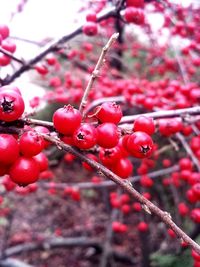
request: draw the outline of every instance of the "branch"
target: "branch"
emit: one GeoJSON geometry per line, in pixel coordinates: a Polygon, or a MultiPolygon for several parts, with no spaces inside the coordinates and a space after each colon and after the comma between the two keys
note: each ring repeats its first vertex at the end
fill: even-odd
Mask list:
{"type": "MultiPolygon", "coordinates": [[[[200,246],[194,241],[183,231],[174,223],[169,213],[163,211],[150,201],[148,200],[142,195],[133,188],[131,183],[129,181],[121,179],[121,178],[102,165],[88,158],[81,153],[76,149],[72,148],[71,146],[67,145],[60,141],[59,142],[59,148],[71,153],[80,159],[80,160],[85,162],[91,166],[92,168],[101,173],[121,187],[122,189],[128,193],[143,205],[147,207],[149,211],[157,216],[169,227],[173,230],[180,239],[186,242],[190,246],[198,253],[200,254],[200,246]]],[[[44,139],[56,145],[58,145],[58,139],[44,134],[40,135],[44,137],[44,139]]]]}
{"type": "Polygon", "coordinates": [[[0,262],[0,267],[33,267],[33,266],[28,264],[16,259],[6,259],[1,261],[0,262]]]}
{"type": "Polygon", "coordinates": [[[183,117],[189,115],[200,115],[200,106],[196,106],[194,107],[181,109],[171,110],[162,111],[158,111],[147,113],[139,114],[135,115],[125,116],[121,119],[120,124],[125,123],[132,122],[137,118],[140,116],[144,116],[151,117],[155,119],[168,118],[179,117],[183,117]]]}
{"type": "Polygon", "coordinates": [[[111,47],[113,44],[117,39],[119,35],[118,33],[114,33],[110,38],[106,45],[103,48],[97,63],[94,70],[90,76],[90,78],[84,93],[82,100],[80,104],[79,110],[82,114],[87,102],[88,95],[90,91],[91,90],[95,80],[98,76],[100,71],[100,69],[105,61],[105,57],[108,51],[111,47]]]}
{"type": "MultiPolygon", "coordinates": [[[[15,79],[19,77],[25,72],[31,69],[32,69],[33,66],[40,61],[47,55],[52,52],[55,52],[59,47],[61,45],[67,42],[72,39],[78,35],[82,33],[82,29],[83,25],[82,25],[69,34],[66,35],[55,41],[46,47],[45,46],[42,52],[41,52],[37,55],[27,62],[22,66],[15,72],[10,76],[6,78],[1,82],[2,84],[0,85],[6,85],[12,83],[15,79]]],[[[114,17],[116,16],[116,12],[115,8],[112,8],[104,14],[98,17],[97,22],[99,22],[104,20],[110,17],[114,17]]]]}
{"type": "MultiPolygon", "coordinates": [[[[101,183],[97,184],[90,182],[72,183],[55,183],[54,186],[57,189],[64,189],[67,187],[73,187],[77,188],[81,190],[89,189],[93,189],[114,187],[117,185],[112,181],[102,181],[101,183]]],[[[148,173],[146,174],[151,178],[156,178],[156,177],[168,175],[179,170],[179,166],[178,165],[174,165],[174,166],[167,168],[163,169],[148,173]]],[[[133,177],[128,178],[130,179],[128,180],[132,183],[138,182],[142,176],[143,175],[137,175],[133,177]]],[[[45,188],[49,188],[51,185],[47,182],[40,182],[40,185],[45,188]]]]}
{"type": "Polygon", "coordinates": [[[23,65],[24,65],[24,61],[16,57],[11,53],[10,53],[1,47],[0,50],[0,52],[13,60],[23,65]]]}

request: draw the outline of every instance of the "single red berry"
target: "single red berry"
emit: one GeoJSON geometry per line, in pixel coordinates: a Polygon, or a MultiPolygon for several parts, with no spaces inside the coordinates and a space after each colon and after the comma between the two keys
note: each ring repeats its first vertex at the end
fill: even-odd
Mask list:
{"type": "Polygon", "coordinates": [[[143,158],[151,156],[151,155],[153,151],[153,143],[152,139],[149,135],[144,132],[139,131],[137,132],[132,133],[127,140],[126,148],[131,155],[138,158],[143,158]]]}
{"type": "Polygon", "coordinates": [[[3,90],[1,91],[0,92],[0,120],[6,121],[7,122],[14,121],[20,118],[24,111],[25,107],[23,99],[20,94],[17,93],[13,90],[3,90]]]}
{"type": "Polygon", "coordinates": [[[1,44],[2,48],[10,52],[10,53],[14,53],[16,50],[16,44],[14,43],[10,40],[3,40],[1,44]]]}
{"type": "Polygon", "coordinates": [[[145,222],[141,222],[137,225],[137,229],[141,232],[147,232],[149,228],[147,223],[145,222]]]}
{"type": "Polygon", "coordinates": [[[108,122],[112,123],[117,124],[119,123],[122,117],[122,111],[120,105],[118,105],[114,102],[106,102],[97,108],[97,112],[95,114],[98,119],[101,123],[108,122]]]}
{"type": "Polygon", "coordinates": [[[186,217],[189,212],[189,209],[187,205],[183,202],[181,202],[180,204],[179,202],[178,208],[180,215],[184,217],[185,215],[186,217]]]}
{"type": "Polygon", "coordinates": [[[81,113],[71,105],[67,105],[62,108],[60,108],[54,112],[53,117],[53,121],[55,129],[60,133],[66,135],[73,135],[74,131],[80,126],[82,118],[81,113]]]}
{"type": "Polygon", "coordinates": [[[194,208],[191,212],[190,216],[192,220],[196,223],[200,223],[200,208],[194,208]]]}
{"type": "Polygon", "coordinates": [[[97,137],[97,132],[96,128],[92,125],[88,123],[84,123],[86,124],[82,124],[78,129],[76,129],[73,135],[73,137],[74,145],[81,149],[89,149],[96,145],[97,137]]]}
{"type": "Polygon", "coordinates": [[[176,238],[176,234],[172,229],[168,229],[168,231],[167,231],[170,237],[172,238],[176,238]]]}
{"type": "Polygon", "coordinates": [[[15,162],[19,156],[19,148],[17,140],[11,135],[9,134],[0,134],[0,163],[4,165],[9,165],[15,162]]]}
{"type": "Polygon", "coordinates": [[[87,21],[89,22],[86,22],[82,29],[83,33],[88,36],[95,36],[98,32],[98,27],[97,23],[91,21],[87,21]]]}
{"type": "Polygon", "coordinates": [[[194,250],[191,251],[191,256],[192,256],[194,260],[199,261],[200,261],[200,254],[199,254],[194,250]]]}
{"type": "Polygon", "coordinates": [[[2,38],[2,39],[6,39],[9,35],[10,32],[8,26],[3,24],[0,24],[0,34],[2,38]]]}
{"type": "Polygon", "coordinates": [[[119,148],[118,147],[117,145],[116,147],[114,147],[110,149],[108,149],[100,148],[99,154],[99,158],[102,163],[106,166],[111,166],[113,165],[122,158],[121,152],[119,148]]]}
{"type": "Polygon", "coordinates": [[[134,23],[140,25],[144,24],[145,19],[143,10],[138,8],[132,7],[127,7],[125,10],[124,16],[126,21],[129,23],[134,23]]]}
{"type": "Polygon", "coordinates": [[[192,161],[188,158],[181,158],[179,161],[179,166],[181,170],[192,170],[193,166],[192,161]]]}
{"type": "Polygon", "coordinates": [[[142,207],[140,203],[138,202],[136,202],[132,204],[132,207],[134,211],[139,212],[142,210],[142,207]]]}
{"type": "Polygon", "coordinates": [[[117,126],[113,123],[103,123],[97,127],[97,144],[102,147],[105,148],[111,148],[115,147],[118,143],[119,139],[119,136],[117,126]]]}
{"type": "Polygon", "coordinates": [[[90,10],[90,14],[89,12],[86,16],[86,21],[91,22],[96,22],[97,18],[96,13],[91,11],[90,10]]]}
{"type": "Polygon", "coordinates": [[[121,158],[113,167],[112,165],[112,171],[119,176],[124,179],[128,178],[132,173],[133,171],[133,165],[129,159],[125,158],[121,158]]]}
{"type": "Polygon", "coordinates": [[[148,135],[152,135],[155,131],[155,125],[153,119],[153,118],[143,116],[139,116],[134,122],[133,128],[134,132],[139,131],[141,131],[147,133],[148,135]]]}
{"type": "Polygon", "coordinates": [[[33,183],[37,181],[39,176],[39,168],[38,164],[33,158],[19,157],[14,163],[11,167],[9,173],[11,180],[17,184],[21,186],[25,186],[31,183],[33,183]]]}
{"type": "Polygon", "coordinates": [[[142,175],[141,179],[140,180],[140,184],[144,187],[149,187],[149,188],[153,186],[153,181],[150,177],[146,175],[142,175]]]}
{"type": "Polygon", "coordinates": [[[48,159],[46,155],[42,152],[40,153],[33,157],[33,158],[38,164],[40,172],[46,171],[48,168],[48,159]]]}
{"type": "Polygon", "coordinates": [[[20,151],[23,155],[27,157],[31,157],[36,155],[40,153],[44,148],[44,145],[43,138],[40,136],[34,131],[27,131],[29,132],[24,132],[20,138],[19,143],[20,151]]]}
{"type": "Polygon", "coordinates": [[[44,76],[48,74],[49,70],[48,69],[45,65],[36,65],[35,68],[36,71],[40,74],[44,76]]]}

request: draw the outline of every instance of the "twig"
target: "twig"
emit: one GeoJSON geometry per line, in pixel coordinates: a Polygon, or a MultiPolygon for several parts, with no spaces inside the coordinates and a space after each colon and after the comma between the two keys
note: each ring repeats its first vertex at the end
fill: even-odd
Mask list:
{"type": "Polygon", "coordinates": [[[111,243],[113,235],[112,224],[117,218],[119,211],[118,209],[113,209],[110,217],[110,221],[107,228],[106,235],[106,240],[103,247],[103,252],[99,266],[100,267],[106,267],[107,265],[108,258],[111,256],[111,243]]]}
{"type": "MultiPolygon", "coordinates": [[[[99,172],[100,172],[108,178],[117,184],[125,191],[128,193],[143,205],[147,207],[149,211],[157,216],[169,227],[173,230],[180,239],[186,242],[190,246],[198,253],[200,254],[200,246],[194,241],[183,231],[174,223],[169,213],[164,211],[163,211],[150,201],[148,200],[142,195],[133,188],[131,183],[129,181],[121,179],[121,178],[102,165],[88,158],[81,153],[76,149],[73,148],[68,145],[67,145],[60,141],[59,144],[59,148],[71,153],[77,157],[82,161],[86,162],[88,164],[94,169],[99,172]]],[[[42,134],[40,135],[44,137],[44,139],[56,145],[58,145],[58,140],[55,138],[48,135],[42,134]]]]}
{"type": "MultiPolygon", "coordinates": [[[[107,187],[114,187],[117,185],[112,181],[102,181],[101,183],[97,184],[90,182],[72,183],[55,183],[54,185],[56,189],[60,189],[63,190],[67,187],[73,187],[77,188],[81,190],[90,189],[95,189],[107,187]]],[[[179,170],[178,164],[168,168],[163,169],[148,173],[147,175],[151,178],[161,177],[167,175],[168,175],[179,170]]],[[[133,183],[140,181],[141,175],[136,175],[138,176],[130,177],[129,180],[132,184],[133,183]]],[[[40,182],[40,187],[47,188],[51,187],[49,186],[51,185],[47,182],[40,182]]]]}
{"type": "Polygon", "coordinates": [[[189,155],[192,161],[196,167],[196,168],[198,171],[199,173],[200,171],[200,163],[196,156],[194,154],[190,147],[186,141],[184,137],[181,133],[177,133],[176,136],[179,139],[188,155],[189,155]]]}
{"type": "Polygon", "coordinates": [[[90,90],[91,90],[95,80],[98,76],[101,68],[105,60],[105,58],[106,54],[111,47],[114,42],[115,42],[119,35],[118,33],[114,33],[110,38],[106,45],[103,48],[97,63],[94,70],[90,76],[90,78],[86,88],[84,92],[84,94],[80,104],[79,110],[82,114],[87,103],[88,93],[89,95],[90,90]]]}
{"type": "Polygon", "coordinates": [[[181,109],[161,111],[161,110],[153,112],[140,114],[135,115],[125,116],[121,119],[120,124],[129,122],[133,122],[134,120],[140,116],[144,116],[151,117],[155,119],[167,118],[180,117],[180,116],[183,117],[189,114],[190,115],[200,115],[200,106],[196,106],[194,107],[181,109]]]}
{"type": "MultiPolygon", "coordinates": [[[[1,81],[1,85],[6,85],[12,83],[15,79],[19,77],[25,72],[31,69],[32,69],[33,66],[40,61],[47,55],[52,52],[57,51],[57,50],[60,46],[61,45],[67,42],[72,39],[78,35],[82,33],[82,25],[68,35],[63,36],[59,39],[50,44],[46,44],[48,45],[44,47],[42,52],[41,52],[37,55],[27,62],[22,66],[15,72],[10,76],[1,81]]],[[[99,22],[104,20],[110,17],[114,17],[116,16],[116,12],[115,8],[111,8],[113,9],[110,9],[102,15],[98,17],[97,22],[99,22]]]]}
{"type": "Polygon", "coordinates": [[[7,51],[1,47],[0,50],[0,52],[13,60],[23,65],[24,65],[24,61],[16,57],[12,54],[7,51]]]}

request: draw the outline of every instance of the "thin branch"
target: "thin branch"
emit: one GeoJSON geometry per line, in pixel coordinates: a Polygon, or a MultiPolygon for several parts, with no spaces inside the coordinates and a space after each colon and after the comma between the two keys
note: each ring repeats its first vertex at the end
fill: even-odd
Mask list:
{"type": "Polygon", "coordinates": [[[200,246],[194,241],[182,230],[174,223],[169,213],[164,211],[163,211],[133,188],[132,184],[128,180],[124,180],[122,179],[118,176],[102,165],[88,158],[81,153],[76,149],[72,148],[71,146],[67,145],[60,141],[58,143],[58,139],[50,136],[49,135],[41,134],[41,136],[43,136],[45,140],[49,141],[54,144],[57,145],[59,144],[59,148],[71,153],[77,157],[82,161],[86,162],[88,164],[94,169],[99,172],[100,172],[108,178],[120,186],[122,189],[128,193],[144,206],[146,206],[149,211],[157,216],[169,227],[173,230],[180,239],[186,242],[190,246],[198,253],[200,254],[200,246]]]}
{"type": "MultiPolygon", "coordinates": [[[[112,181],[103,181],[97,184],[90,182],[72,183],[55,183],[54,186],[56,189],[60,189],[63,190],[67,187],[73,187],[77,188],[81,190],[89,189],[108,188],[114,187],[117,185],[112,181]]],[[[149,176],[149,177],[155,179],[153,178],[161,177],[167,175],[168,175],[179,170],[179,166],[178,165],[174,165],[174,166],[167,168],[155,171],[146,174],[149,176]]],[[[138,182],[141,179],[142,175],[137,175],[133,177],[128,178],[130,179],[128,180],[132,183],[138,182]]],[[[47,182],[40,182],[40,187],[47,188],[49,188],[51,185],[47,182]]]]}
{"type": "Polygon", "coordinates": [[[107,265],[108,260],[111,255],[111,243],[113,235],[112,224],[117,218],[119,211],[118,209],[113,209],[110,217],[110,221],[107,228],[106,235],[106,240],[103,247],[103,251],[101,259],[99,266],[100,267],[106,267],[107,265]]]}
{"type": "MultiPolygon", "coordinates": [[[[50,44],[47,44],[40,53],[27,62],[22,66],[15,72],[10,76],[1,81],[2,85],[6,85],[12,83],[15,79],[19,77],[25,72],[31,69],[32,69],[33,66],[40,61],[47,55],[52,52],[55,52],[60,46],[61,45],[65,43],[82,33],[82,29],[83,25],[82,25],[69,34],[66,35],[55,41],[50,44]]],[[[97,22],[103,21],[104,20],[110,17],[114,17],[116,16],[116,12],[115,8],[111,8],[113,9],[110,9],[102,15],[98,17],[97,22]]]]}
{"type": "Polygon", "coordinates": [[[111,47],[113,44],[117,39],[119,35],[118,33],[114,33],[110,38],[106,45],[103,48],[97,63],[94,70],[90,76],[90,78],[86,88],[84,92],[83,98],[82,98],[79,109],[79,110],[82,114],[87,103],[88,93],[89,95],[90,90],[91,90],[95,80],[98,76],[101,68],[103,64],[105,61],[105,57],[108,51],[111,47]]]}
{"type": "Polygon", "coordinates": [[[13,60],[23,65],[24,65],[24,61],[23,60],[16,57],[11,53],[10,53],[1,47],[0,50],[0,52],[13,60]]]}
{"type": "Polygon", "coordinates": [[[132,122],[137,118],[140,116],[144,116],[151,117],[155,119],[168,118],[179,117],[183,117],[189,115],[200,115],[200,106],[196,106],[194,107],[181,109],[161,111],[160,110],[158,111],[147,113],[139,114],[135,115],[125,116],[121,119],[120,124],[125,123],[132,122]]]}
{"type": "Polygon", "coordinates": [[[181,133],[177,133],[176,136],[178,139],[182,144],[182,145],[187,153],[190,157],[195,166],[199,173],[200,171],[200,163],[199,161],[191,149],[184,137],[181,133]]]}

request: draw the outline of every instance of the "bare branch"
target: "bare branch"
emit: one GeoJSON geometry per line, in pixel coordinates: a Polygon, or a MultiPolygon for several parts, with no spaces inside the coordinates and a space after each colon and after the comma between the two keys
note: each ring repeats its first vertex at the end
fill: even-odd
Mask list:
{"type": "MultiPolygon", "coordinates": [[[[87,103],[88,93],[89,95],[90,90],[91,90],[95,80],[98,76],[101,68],[105,60],[105,57],[108,51],[111,47],[113,44],[117,39],[119,35],[118,33],[114,33],[110,38],[106,45],[103,48],[97,63],[94,70],[91,75],[89,81],[85,90],[84,93],[83,97],[80,104],[79,110],[82,114],[87,103]]],[[[84,114],[83,115],[84,117],[84,114]]]]}

